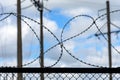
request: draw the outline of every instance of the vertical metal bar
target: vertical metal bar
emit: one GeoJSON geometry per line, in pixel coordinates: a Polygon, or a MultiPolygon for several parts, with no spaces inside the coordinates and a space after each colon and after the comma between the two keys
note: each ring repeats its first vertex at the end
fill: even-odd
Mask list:
{"type": "MultiPolygon", "coordinates": [[[[19,0],[17,0],[17,66],[18,68],[22,68],[22,39],[21,26],[21,1],[19,0]]],[[[22,73],[18,73],[18,78],[17,76],[18,79],[16,80],[22,80],[22,73]]]]}
{"type": "MultiPolygon", "coordinates": [[[[41,52],[40,56],[41,54],[40,63],[41,68],[44,68],[44,38],[43,25],[43,1],[44,0],[40,1],[41,8],[40,9],[40,50],[41,51],[40,54],[41,52]]],[[[41,80],[44,80],[44,73],[41,73],[41,80]]]]}
{"type": "Polygon", "coordinates": [[[43,60],[44,56],[44,41],[43,37],[44,39],[43,35],[44,37],[43,30],[43,9],[41,9],[40,12],[40,39],[41,51],[41,68],[44,68],[44,58],[43,60]]]}
{"type": "MultiPolygon", "coordinates": [[[[111,29],[110,22],[111,24],[110,17],[110,10],[109,1],[108,0],[106,1],[107,13],[107,22],[108,34],[108,49],[109,61],[109,68],[112,68],[112,59],[111,46],[111,29]]],[[[109,79],[112,80],[112,75],[111,73],[109,79]]]]}

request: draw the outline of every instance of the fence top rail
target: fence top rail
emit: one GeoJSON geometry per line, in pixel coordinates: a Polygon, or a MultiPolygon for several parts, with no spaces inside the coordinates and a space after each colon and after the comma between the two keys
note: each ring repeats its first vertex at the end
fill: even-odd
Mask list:
{"type": "Polygon", "coordinates": [[[120,68],[0,68],[0,73],[120,73],[120,68]]]}

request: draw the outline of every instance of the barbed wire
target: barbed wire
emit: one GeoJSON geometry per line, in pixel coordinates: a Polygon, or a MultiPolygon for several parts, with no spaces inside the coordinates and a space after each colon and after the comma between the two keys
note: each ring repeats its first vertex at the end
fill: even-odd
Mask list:
{"type": "MultiPolygon", "coordinates": [[[[53,65],[52,65],[48,67],[52,67],[56,65],[60,60],[62,56],[63,51],[62,47],[63,47],[62,41],[61,43],[58,38],[46,27],[44,25],[44,28],[48,30],[56,39],[59,43],[50,48],[46,51],[45,50],[44,54],[52,49],[58,45],[62,45],[60,46],[61,48],[61,53],[58,59],[53,65]]],[[[23,21],[27,24],[34,33],[36,36],[39,41],[39,39],[37,35],[34,30],[33,28],[32,30],[32,26],[31,28],[30,26],[23,18],[22,21],[23,21]]],[[[31,64],[36,61],[36,60],[40,58],[40,56],[38,57],[32,61],[21,66],[26,66],[31,64]]],[[[36,23],[40,24],[40,23],[30,18],[23,15],[21,15],[22,17],[32,20],[30,21],[34,21],[36,23]]],[[[81,60],[78,61],[80,61],[85,64],[86,64],[86,62],[85,62],[81,60]]],[[[16,16],[18,15],[15,13],[9,13],[15,15],[16,16]]],[[[74,55],[73,57],[73,55],[69,53],[74,59],[75,57],[74,55]]],[[[69,51],[64,47],[67,52],[69,51]]],[[[91,63],[87,63],[87,66],[88,65],[91,63]]],[[[69,39],[65,40],[64,41],[64,42],[68,40],[69,39]]],[[[4,13],[7,14],[8,14],[8,13],[4,13]]],[[[76,59],[77,59],[78,58],[76,58],[76,59]]],[[[93,64],[91,64],[91,65],[92,65],[93,64]]],[[[94,65],[94,67],[95,67],[95,66],[94,65]]]]}
{"type": "MultiPolygon", "coordinates": [[[[97,67],[103,67],[101,66],[95,65],[85,62],[81,60],[80,60],[74,56],[63,46],[63,42],[65,42],[78,36],[81,34],[85,33],[86,31],[90,29],[90,27],[92,27],[92,25],[95,23],[93,22],[91,26],[89,27],[87,29],[83,31],[79,34],[78,34],[73,37],[72,37],[60,42],[58,38],[46,27],[44,25],[44,28],[48,30],[56,39],[59,43],[58,44],[53,47],[49,48],[46,52],[43,53],[45,53],[57,46],[59,44],[59,45],[62,44],[61,47],[61,53],[59,59],[52,65],[48,67],[52,67],[56,65],[60,60],[62,56],[63,51],[62,46],[66,51],[67,53],[68,51],[69,55],[70,55],[75,59],[80,61],[82,63],[90,66],[97,67]]],[[[39,22],[36,23],[41,24],[39,22]]],[[[38,60],[40,57],[39,55],[38,60]]],[[[34,61],[37,60],[36,58],[34,61]]],[[[87,14],[86,16],[88,16],[87,14]]],[[[30,62],[29,64],[31,64],[30,62]]],[[[80,16],[80,15],[79,14],[79,16],[80,16]]],[[[82,16],[83,16],[83,15],[82,14],[82,16]]],[[[84,14],[84,16],[85,16],[85,15],[84,14]]],[[[77,17],[78,17],[78,16],[77,15],[77,17]]],[[[90,17],[90,16],[89,15],[89,17],[90,17]]],[[[36,22],[36,21],[35,20],[35,22],[36,22]]],[[[32,62],[33,62],[33,61],[32,60],[32,62]]]]}
{"type": "MultiPolygon", "coordinates": [[[[22,19],[32,30],[36,34],[35,32],[25,20],[22,19]]],[[[26,65],[32,64],[33,62],[36,61],[37,59],[35,59],[29,63],[24,65],[25,66],[26,65]]],[[[59,58],[56,63],[53,65],[52,66],[56,65],[60,60],[62,56],[62,53],[61,56],[59,58]]],[[[80,60],[79,61],[84,62],[86,64],[86,62],[80,60]]],[[[75,56],[73,56],[72,54],[70,54],[73,57],[75,58],[75,56]]],[[[56,36],[57,41],[59,41],[56,36]]],[[[51,48],[48,50],[53,49],[51,48]]],[[[88,63],[88,65],[91,65],[88,63]]],[[[48,30],[50,32],[50,30],[48,30]]],[[[66,39],[65,41],[67,41],[66,39]]],[[[40,56],[38,58],[40,58],[40,56]]],[[[92,66],[94,66],[93,64],[92,66]]],[[[51,34],[54,35],[54,34],[51,34]]],[[[38,39],[39,40],[39,38],[38,39]]],[[[67,51],[68,52],[68,50],[67,51]]],[[[78,59],[76,58],[78,60],[78,59]]],[[[25,17],[25,16],[24,16],[25,17]]],[[[47,28],[46,28],[47,29],[47,28]]],[[[37,36],[36,36],[37,37],[37,36]]],[[[54,36],[55,37],[55,36],[54,36]]],[[[65,48],[65,47],[64,48],[65,48]]],[[[66,49],[65,49],[66,50],[66,49]]],[[[47,51],[48,52],[48,51],[47,51]]],[[[61,52],[62,52],[62,51],[61,52]]],[[[98,67],[98,66],[97,67],[98,67]]]]}
{"type": "MultiPolygon", "coordinates": [[[[61,35],[61,42],[65,42],[72,39],[77,37],[88,31],[94,24],[94,18],[88,15],[78,15],[72,18],[66,23],[62,29],[61,35]],[[69,23],[76,18],[78,17],[85,17],[89,18],[93,21],[90,26],[86,28],[86,29],[75,35],[65,40],[63,40],[62,41],[63,37],[64,30],[69,23]]],[[[90,66],[97,67],[104,67],[102,66],[91,64],[81,60],[73,55],[71,54],[73,53],[71,53],[63,46],[66,52],[75,59],[80,62],[90,66]]]]}
{"type": "MultiPolygon", "coordinates": [[[[25,20],[21,18],[22,21],[28,26],[29,26],[29,27],[32,31],[38,40],[39,42],[40,40],[37,34],[34,29],[30,26],[31,25],[26,22],[28,21],[25,21],[25,20]]],[[[12,14],[17,17],[19,15],[17,15],[13,13],[12,14]]]]}
{"type": "MultiPolygon", "coordinates": [[[[60,60],[62,57],[62,55],[63,51],[61,46],[61,51],[60,55],[58,59],[55,63],[48,67],[50,67],[55,66],[60,60]]],[[[28,21],[26,21],[23,19],[22,19],[30,28],[34,33],[39,41],[41,40],[38,38],[38,36],[34,30],[35,29],[31,29],[33,28],[26,22],[28,21]]],[[[53,38],[54,36],[56,40],[59,41],[59,40],[55,35],[55,34],[50,31],[47,27],[43,26],[45,29],[53,35],[53,38]]],[[[32,61],[26,64],[25,64],[21,66],[26,66],[33,63],[34,62],[42,56],[40,56],[38,57],[32,61]]],[[[38,24],[40,25],[40,23],[26,16],[22,15],[19,16],[32,20],[30,21],[33,21],[38,24]]],[[[15,14],[16,17],[18,15],[16,13],[12,13],[15,14]]],[[[52,49],[52,48],[49,49],[45,52],[49,52],[47,51],[52,49]]],[[[59,45],[63,46],[60,44],[59,44],[59,45]]],[[[56,44],[55,48],[57,46],[56,44]]],[[[54,47],[53,46],[53,48],[54,48],[54,47]]],[[[44,54],[45,54],[45,53],[44,52],[44,54]]]]}
{"type": "MultiPolygon", "coordinates": [[[[94,20],[94,18],[88,15],[79,15],[74,17],[67,22],[64,26],[61,33],[61,41],[57,38],[55,34],[50,31],[47,27],[43,26],[46,30],[47,28],[47,31],[51,33],[53,36],[58,42],[57,44],[51,47],[43,53],[45,54],[46,53],[55,47],[59,45],[60,45],[61,49],[61,53],[58,60],[52,65],[48,67],[52,67],[56,65],[60,60],[62,56],[63,52],[63,47],[65,50],[65,51],[75,59],[80,62],[90,66],[99,67],[104,67],[102,66],[94,65],[83,61],[78,58],[76,58],[76,57],[72,55],[73,54],[69,52],[66,48],[63,43],[67,41],[77,37],[86,32],[94,25],[95,25],[98,30],[102,35],[102,37],[103,35],[106,40],[107,40],[107,39],[101,31],[96,23],[97,20],[102,17],[106,15],[106,14],[100,16],[94,20]],[[81,16],[85,16],[91,18],[93,21],[91,25],[83,31],[80,33],[71,37],[64,40],[62,40],[63,35],[64,31],[64,30],[67,25],[68,24],[74,19],[78,17],[80,17],[81,16]]],[[[4,13],[0,14],[1,15],[9,14],[9,15],[3,18],[3,20],[7,18],[12,14],[12,15],[17,16],[17,14],[15,13],[4,13]]],[[[20,15],[20,16],[28,19],[38,24],[41,24],[35,20],[23,15],[20,15]]],[[[23,65],[24,66],[26,66],[33,63],[34,62],[41,57],[39,56],[32,61],[23,65]]],[[[30,26],[27,22],[27,20],[26,22],[23,18],[22,21],[24,21],[30,28],[30,26]]],[[[119,53],[120,53],[112,44],[111,46],[119,53]]],[[[37,35],[35,31],[34,32],[34,28],[33,30],[31,26],[31,29],[35,35],[36,35],[37,35]]],[[[116,10],[114,11],[109,12],[112,13],[120,11],[120,10],[116,10]]],[[[38,37],[38,41],[39,39],[39,37],[37,36],[35,37],[38,37]]]]}
{"type": "MultiPolygon", "coordinates": [[[[65,50],[75,59],[78,60],[83,63],[91,66],[94,66],[94,67],[103,67],[103,66],[99,66],[97,65],[98,66],[87,63],[86,62],[82,61],[79,60],[78,58],[75,57],[75,56],[71,55],[71,53],[69,53],[69,51],[67,49],[65,49],[65,47],[63,46],[65,50]]],[[[88,15],[83,15],[89,17],[93,19],[93,24],[95,24],[96,27],[97,27],[98,31],[100,31],[100,33],[102,33],[98,26],[97,26],[96,21],[100,18],[108,14],[104,14],[104,15],[102,15],[97,18],[94,20],[94,18],[92,18],[91,16],[88,16],[88,15]]],[[[62,41],[62,38],[61,38],[61,42],[66,42],[68,40],[72,39],[78,36],[83,33],[85,33],[88,29],[92,27],[88,27],[85,31],[82,32],[81,33],[74,36],[63,41],[62,41]]],[[[71,19],[65,25],[62,30],[61,34],[63,34],[63,31],[64,31],[65,27],[70,22],[77,17],[80,16],[80,15],[74,17],[71,19]]],[[[119,53],[120,54],[120,52],[118,51],[118,49],[117,49],[111,44],[112,47],[113,47],[113,49],[115,49],[115,51],[117,51],[117,53],[119,53]]],[[[120,10],[115,10],[110,12],[110,13],[119,12],[120,10]]],[[[104,36],[104,38],[107,38],[104,36]]],[[[109,40],[106,39],[107,41],[109,40]]],[[[62,37],[62,35],[61,36],[62,37]]],[[[82,16],[82,15],[81,15],[82,16]]],[[[92,26],[92,25],[91,25],[92,26]]],[[[117,26],[118,27],[118,26],[117,26]]],[[[104,35],[104,34],[103,34],[104,35]]]]}
{"type": "Polygon", "coordinates": [[[80,35],[81,35],[86,32],[94,25],[94,21],[93,17],[92,17],[88,15],[78,15],[72,18],[66,23],[62,29],[61,36],[61,42],[65,42],[79,36],[80,35]],[[75,35],[71,37],[64,40],[62,40],[63,36],[64,30],[69,23],[76,18],[78,17],[88,17],[89,18],[93,21],[90,26],[86,28],[86,29],[75,35]]]}
{"type": "MultiPolygon", "coordinates": [[[[87,15],[79,15],[77,16],[76,16],[69,20],[64,26],[61,33],[61,43],[63,43],[62,36],[64,30],[67,24],[73,20],[74,19],[81,16],[85,16],[91,18],[93,20],[94,20],[91,16],[87,15]]],[[[39,12],[41,9],[42,7],[43,9],[43,4],[38,1],[34,0],[31,0],[39,12]]],[[[93,65],[89,63],[83,62],[85,61],[80,60],[74,56],[70,53],[68,52],[68,51],[64,46],[64,49],[67,50],[65,51],[69,53],[69,55],[71,55],[74,59],[78,60],[83,63],[87,65],[94,66],[95,67],[99,67],[94,65],[93,65]]],[[[79,34],[76,35],[69,38],[63,41],[65,42],[78,36],[81,34],[85,33],[85,32],[91,28],[94,23],[92,24],[90,24],[92,25],[85,30],[79,34]]],[[[62,45],[63,47],[63,44],[62,45]]],[[[62,49],[62,51],[63,51],[63,50],[62,49]]]]}
{"type": "Polygon", "coordinates": [[[71,54],[64,46],[65,51],[76,60],[86,65],[99,68],[108,68],[103,66],[92,64],[94,63],[89,63],[82,60],[81,60],[73,55],[72,56],[72,52],[71,54]]]}
{"type": "Polygon", "coordinates": [[[5,18],[0,19],[0,21],[2,21],[6,19],[11,16],[11,14],[7,14],[7,16],[3,17],[5,18]]]}
{"type": "MultiPolygon", "coordinates": [[[[25,21],[25,20],[21,18],[22,21],[26,24],[28,25],[26,26],[30,26],[29,27],[32,31],[38,40],[39,42],[40,40],[37,34],[33,28],[26,22],[28,21],[25,21]]],[[[0,15],[9,15],[4,18],[0,20],[1,21],[5,20],[6,19],[11,15],[13,15],[17,17],[17,14],[15,13],[1,13],[0,15]]],[[[36,61],[37,60],[33,60],[33,61],[30,62],[32,63],[36,61]]],[[[23,66],[26,64],[22,65],[23,66]]]]}
{"type": "MultiPolygon", "coordinates": [[[[81,32],[80,34],[78,34],[72,37],[60,42],[59,39],[55,36],[55,34],[54,34],[48,28],[44,26],[44,28],[48,30],[48,32],[50,32],[59,43],[58,44],[61,45],[61,53],[60,56],[57,61],[52,65],[48,67],[52,67],[55,66],[60,61],[61,58],[63,53],[63,50],[62,47],[66,50],[67,53],[69,53],[69,55],[71,55],[73,58],[81,62],[81,63],[86,64],[86,65],[93,66],[93,67],[103,67],[103,66],[94,65],[83,61],[75,57],[75,56],[72,55],[63,45],[63,42],[65,42],[78,36],[81,34],[85,33],[86,31],[90,29],[90,27],[92,27],[92,25],[95,23],[93,22],[92,25],[90,25],[91,26],[84,30],[84,31],[81,32]]],[[[44,52],[44,55],[45,53],[54,48],[52,47],[45,52],[44,52]]],[[[82,16],[87,16],[87,17],[90,17],[90,16],[87,15],[82,15],[82,16]]],[[[81,16],[81,15],[75,17],[78,17],[81,16]]],[[[71,19],[70,21],[76,18],[71,19]]],[[[36,23],[41,24],[39,22],[36,23]]],[[[40,56],[38,57],[39,60],[40,56]]],[[[55,48],[57,45],[55,45],[55,48]]],[[[37,60],[36,58],[35,60],[37,60]]],[[[30,62],[29,64],[31,64],[30,62]]],[[[92,17],[91,17],[92,18],[92,17]]],[[[36,22],[36,21],[35,21],[36,22]]]]}
{"type": "MultiPolygon", "coordinates": [[[[78,60],[83,63],[91,66],[98,67],[104,67],[102,66],[97,66],[99,65],[95,66],[97,65],[92,65],[88,63],[88,64],[85,62],[80,60],[74,56],[70,54],[68,50],[62,45],[67,52],[73,57],[77,59],[75,60],[78,60]]],[[[90,27],[87,29],[86,30],[86,31],[81,32],[81,33],[74,36],[63,41],[61,41],[62,43],[74,38],[80,35],[81,34],[85,33],[90,27]]],[[[95,22],[97,21],[97,20],[105,15],[107,14],[105,14],[98,17],[98,18],[94,20],[93,24],[97,25],[96,24],[95,22]]],[[[120,11],[120,10],[117,10],[110,12],[111,13],[117,12],[120,11]]],[[[119,52],[112,44],[111,46],[119,53],[119,52]]],[[[75,17],[69,21],[67,21],[69,22],[65,24],[67,24],[75,18],[77,17],[78,16],[75,17]]],[[[57,45],[53,45],[55,46],[59,45],[60,43],[57,44],[57,45]]],[[[53,48],[52,46],[49,50],[53,48]]],[[[63,30],[65,28],[64,26],[63,30]]],[[[91,17],[90,15],[89,17],[91,17]]],[[[62,32],[63,32],[63,31],[62,30],[62,32]]],[[[47,50],[47,52],[48,52],[48,51],[47,50]]]]}
{"type": "MultiPolygon", "coordinates": [[[[104,30],[102,28],[108,23],[106,22],[98,29],[102,30],[100,29],[104,30]]],[[[98,36],[99,32],[98,34],[99,30],[98,30],[94,36],[98,36]]]]}
{"type": "MultiPolygon", "coordinates": [[[[62,46],[63,46],[62,42],[60,42],[56,35],[53,33],[51,32],[53,31],[51,31],[46,27],[44,26],[45,29],[49,31],[47,32],[50,32],[50,34],[54,35],[53,36],[58,42],[60,46],[61,50],[61,51],[60,55],[58,59],[55,63],[50,66],[47,67],[52,67],[56,65],[60,60],[62,58],[63,52],[62,46]]],[[[54,48],[52,47],[50,48],[46,51],[44,52],[46,53],[52,49],[54,48]]],[[[55,48],[57,46],[56,44],[55,48]]]]}
{"type": "MultiPolygon", "coordinates": [[[[61,53],[57,61],[53,64],[51,66],[48,66],[48,67],[52,67],[55,66],[60,60],[62,58],[62,54],[63,54],[63,49],[62,49],[63,44],[62,44],[63,42],[60,42],[59,39],[47,27],[44,26],[45,29],[48,30],[48,32],[50,32],[55,38],[59,43],[58,44],[61,45],[61,53]],[[62,44],[62,45],[61,44],[62,44]]],[[[39,59],[41,56],[37,57],[36,59],[33,60],[34,60],[26,64],[25,64],[23,66],[26,66],[30,64],[31,64],[36,61],[36,60],[39,59]]],[[[96,67],[95,65],[93,65],[92,64],[90,65],[90,63],[88,63],[81,60],[78,60],[83,63],[87,65],[93,66],[96,67]]],[[[48,49],[47,51],[44,52],[44,54],[52,49],[57,46],[56,44],[55,46],[48,49]]],[[[40,24],[40,23],[32,19],[30,19],[36,23],[40,24]]],[[[77,58],[75,58],[76,57],[69,53],[73,58],[77,59],[77,58]]],[[[29,19],[28,17],[24,16],[24,17],[29,19]]],[[[65,40],[64,42],[70,39],[65,40]]],[[[85,32],[84,30],[81,34],[82,34],[83,32],[85,32]]],[[[74,38],[73,36],[71,39],[74,38]]],[[[65,50],[67,50],[68,53],[68,50],[66,49],[65,50]]],[[[23,16],[21,15],[23,17],[23,16]]],[[[30,25],[29,25],[30,26],[30,25]]],[[[65,47],[64,47],[65,48],[65,47]]],[[[98,66],[97,67],[98,67],[98,66]]]]}

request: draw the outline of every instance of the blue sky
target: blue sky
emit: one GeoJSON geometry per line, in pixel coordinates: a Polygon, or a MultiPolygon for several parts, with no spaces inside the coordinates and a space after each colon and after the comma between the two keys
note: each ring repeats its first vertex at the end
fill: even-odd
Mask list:
{"type": "MultiPolygon", "coordinates": [[[[44,1],[44,7],[48,8],[51,12],[44,10],[44,17],[43,15],[44,22],[44,26],[46,26],[51,32],[55,34],[58,39],[60,40],[61,32],[63,27],[67,21],[75,16],[79,15],[83,15],[83,14],[92,16],[95,20],[98,16],[98,10],[103,9],[106,7],[106,0],[95,1],[83,0],[72,0],[74,1],[66,0],[47,0],[49,1],[44,1]]],[[[69,52],[76,57],[85,62],[101,66],[108,66],[108,63],[107,42],[101,35],[99,39],[93,35],[98,31],[94,24],[89,30],[79,36],[76,37],[65,42],[64,41],[64,45],[69,52]]],[[[5,20],[0,23],[0,37],[1,35],[0,42],[0,61],[0,65],[11,66],[16,66],[16,28],[17,30],[16,23],[16,17],[14,16],[10,16],[5,20]],[[12,60],[9,62],[10,58],[12,60]]],[[[39,41],[38,41],[33,33],[28,26],[23,21],[22,23],[22,29],[23,35],[22,33],[23,43],[23,55],[24,59],[23,60],[23,64],[28,63],[35,59],[35,58],[39,56],[39,41]]],[[[63,40],[67,39],[80,33],[90,26],[92,24],[92,20],[88,17],[82,16],[83,17],[78,17],[71,21],[65,28],[63,34],[63,40]]],[[[86,65],[78,61],[73,58],[63,49],[63,55],[60,61],[55,67],[92,67],[87,65],[86,65]]],[[[54,48],[49,51],[49,52],[45,53],[45,66],[49,66],[55,63],[59,57],[61,50],[60,46],[59,45],[54,48]]],[[[16,0],[3,0],[5,1],[0,1],[1,6],[3,7],[0,6],[0,10],[2,8],[4,13],[5,12],[15,12],[16,14],[16,0]]],[[[45,51],[59,42],[45,29],[44,30],[44,42],[45,48],[44,46],[45,51]]],[[[34,6],[31,7],[27,9],[23,10],[22,11],[22,15],[28,16],[29,17],[39,22],[39,13],[34,6]]],[[[119,63],[120,56],[119,52],[118,54],[112,47],[113,62],[113,66],[115,67],[119,66],[120,62],[119,63]]],[[[119,51],[120,47],[119,43],[119,39],[120,35],[118,33],[118,38],[116,38],[116,34],[112,34],[112,42],[116,49],[119,51]]],[[[39,25],[25,18],[23,18],[35,31],[39,36],[39,25]]],[[[118,13],[115,13],[111,14],[111,21],[118,26],[120,26],[119,21],[119,15],[118,13]]],[[[119,0],[110,0],[111,11],[112,10],[119,9],[119,0]]],[[[100,19],[96,21],[96,22],[99,28],[105,23],[106,23],[106,19],[100,19]]],[[[33,63],[27,66],[28,67],[39,67],[39,59],[33,63]]],[[[22,8],[28,6],[32,4],[29,0],[27,0],[22,3],[22,8]]],[[[107,31],[106,24],[101,30],[102,32],[106,32],[107,31]]],[[[111,25],[111,29],[114,30],[119,30],[119,29],[111,25]]],[[[101,14],[105,13],[105,11],[104,10],[101,14]]],[[[4,17],[3,15],[0,19],[4,17]]]]}

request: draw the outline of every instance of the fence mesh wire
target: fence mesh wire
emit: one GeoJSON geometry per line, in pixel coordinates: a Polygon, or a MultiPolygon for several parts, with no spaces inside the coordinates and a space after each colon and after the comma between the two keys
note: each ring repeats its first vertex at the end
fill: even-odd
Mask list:
{"type": "MultiPolygon", "coordinates": [[[[105,73],[44,73],[44,80],[109,80],[109,75],[111,74],[105,73]]],[[[23,77],[22,80],[41,80],[40,77],[40,73],[23,73],[23,77]]],[[[0,73],[0,80],[17,80],[17,73],[0,73]]],[[[120,74],[117,73],[113,73],[112,76],[112,80],[120,80],[120,74]]]]}

